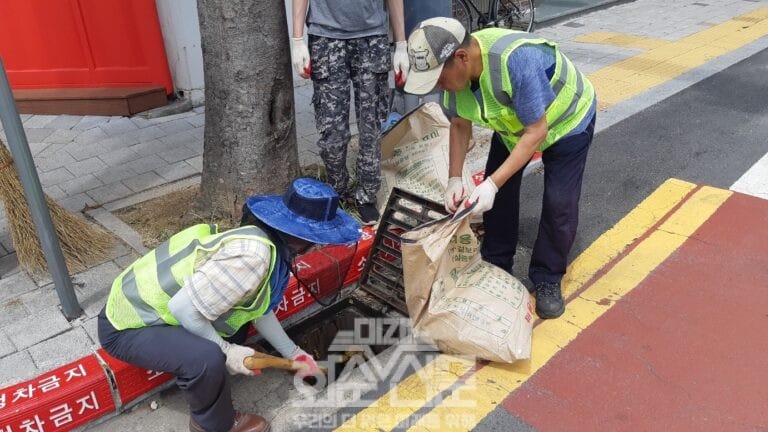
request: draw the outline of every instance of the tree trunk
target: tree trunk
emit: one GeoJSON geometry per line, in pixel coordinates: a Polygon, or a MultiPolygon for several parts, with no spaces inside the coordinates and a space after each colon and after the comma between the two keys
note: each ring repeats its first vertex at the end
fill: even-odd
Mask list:
{"type": "Polygon", "coordinates": [[[291,180],[299,174],[298,153],[296,140],[292,74],[286,17],[283,2],[268,2],[248,0],[197,0],[204,64],[205,90],[205,121],[201,205],[206,212],[239,218],[241,207],[247,197],[254,194],[271,193],[282,193],[291,180]]]}

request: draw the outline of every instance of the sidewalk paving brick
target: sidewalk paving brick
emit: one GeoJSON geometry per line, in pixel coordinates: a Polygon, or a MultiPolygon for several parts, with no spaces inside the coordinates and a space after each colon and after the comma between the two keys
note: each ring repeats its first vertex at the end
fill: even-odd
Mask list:
{"type": "Polygon", "coordinates": [[[21,350],[27,348],[68,330],[70,325],[61,312],[58,305],[57,305],[40,310],[34,312],[35,313],[14,322],[6,326],[5,330],[12,342],[21,350]],[[40,325],[40,323],[45,323],[45,325],[40,325]]]}
{"type": "Polygon", "coordinates": [[[35,160],[35,164],[39,172],[45,172],[61,168],[77,162],[77,160],[64,150],[59,150],[52,148],[44,150],[45,155],[35,160]]]}
{"type": "MultiPolygon", "coordinates": [[[[131,169],[139,175],[143,174],[148,172],[169,165],[164,160],[154,155],[144,156],[132,161],[127,163],[125,166],[131,169]]],[[[129,148],[130,151],[135,151],[131,148],[129,148]]]]}
{"type": "Polygon", "coordinates": [[[71,173],[64,167],[60,167],[53,170],[40,173],[39,178],[40,182],[43,187],[47,186],[56,185],[66,182],[75,178],[75,176],[71,173]]]}
{"type": "Polygon", "coordinates": [[[125,165],[142,157],[140,155],[128,147],[124,147],[118,149],[109,151],[99,155],[98,158],[105,164],[109,166],[128,166],[125,165]]]}
{"type": "Polygon", "coordinates": [[[108,165],[112,165],[104,162],[98,157],[93,157],[84,160],[75,162],[73,163],[67,164],[66,168],[75,176],[82,176],[91,175],[91,173],[100,171],[108,168],[108,165]]]}
{"type": "Polygon", "coordinates": [[[198,156],[202,153],[196,149],[190,148],[184,145],[178,145],[176,146],[164,151],[158,153],[157,155],[164,160],[170,164],[185,160],[197,156],[198,156]]]}
{"type": "Polygon", "coordinates": [[[154,172],[150,171],[137,176],[122,180],[122,183],[135,192],[143,191],[144,190],[163,185],[168,181],[154,172]]]}
{"type": "Polygon", "coordinates": [[[20,272],[12,275],[4,275],[0,280],[0,301],[3,301],[14,298],[27,292],[34,290],[36,286],[33,280],[25,273],[20,272]]]}
{"type": "Polygon", "coordinates": [[[135,116],[130,118],[130,119],[139,129],[143,129],[154,125],[155,123],[142,117],[138,116],[135,116]]]}
{"type": "Polygon", "coordinates": [[[85,330],[79,327],[75,327],[70,330],[56,336],[43,341],[29,348],[28,351],[33,361],[38,368],[42,370],[50,370],[72,361],[79,359],[92,347],[93,343],[85,330]]]}
{"type": "Polygon", "coordinates": [[[4,328],[9,325],[10,325],[19,320],[29,316],[30,312],[19,299],[12,299],[8,300],[0,300],[0,328],[4,328]]]}
{"type": "Polygon", "coordinates": [[[166,132],[164,131],[155,124],[154,125],[126,133],[121,137],[125,138],[135,138],[137,141],[134,143],[144,143],[149,142],[162,137],[166,136],[166,132]]]}
{"type": "Polygon", "coordinates": [[[25,128],[34,128],[38,129],[46,127],[49,123],[58,116],[52,115],[33,115],[24,121],[23,124],[25,128]]]}
{"type": "Polygon", "coordinates": [[[44,138],[42,142],[53,143],[68,143],[76,139],[82,132],[77,130],[63,129],[52,129],[53,133],[44,138]]]}
{"type": "Polygon", "coordinates": [[[77,137],[74,140],[75,143],[84,144],[91,144],[109,137],[100,127],[96,127],[83,132],[77,137]]]}
{"type": "Polygon", "coordinates": [[[202,139],[202,134],[198,134],[195,129],[189,129],[161,137],[159,139],[165,146],[167,150],[172,150],[172,148],[180,145],[184,145],[195,142],[200,139],[202,139]]]}
{"type": "Polygon", "coordinates": [[[50,284],[24,294],[19,297],[19,299],[28,311],[35,311],[45,309],[59,304],[59,298],[57,293],[53,284],[50,284]]]}
{"type": "Polygon", "coordinates": [[[202,155],[201,155],[186,160],[184,160],[196,170],[201,173],[203,169],[203,160],[202,155]]]}
{"type": "Polygon", "coordinates": [[[27,380],[35,376],[44,371],[39,370],[34,363],[31,357],[27,351],[20,351],[2,358],[0,358],[0,387],[4,387],[13,384],[27,380]]]}
{"type": "Polygon", "coordinates": [[[2,329],[0,329],[0,358],[4,357],[15,352],[16,352],[16,348],[8,337],[2,329]]]}
{"type": "Polygon", "coordinates": [[[160,151],[164,150],[164,143],[158,139],[152,139],[146,142],[143,142],[129,146],[128,148],[142,156],[147,156],[154,155],[160,151]]]}
{"type": "Polygon", "coordinates": [[[189,130],[195,128],[195,126],[184,118],[181,118],[160,124],[157,126],[167,134],[171,134],[175,133],[189,130]]]}
{"type": "Polygon", "coordinates": [[[127,117],[118,117],[116,118],[111,118],[109,122],[105,124],[100,125],[99,127],[106,135],[111,136],[115,136],[120,135],[126,132],[137,130],[138,126],[134,123],[127,117]]]}
{"type": "Polygon", "coordinates": [[[118,181],[87,191],[86,194],[97,203],[106,203],[129,195],[133,193],[133,191],[122,183],[118,181]]]}
{"type": "Polygon", "coordinates": [[[43,142],[47,138],[53,134],[55,130],[46,128],[25,128],[25,133],[27,137],[28,142],[43,142]]]}
{"type": "Polygon", "coordinates": [[[95,176],[101,180],[104,184],[108,184],[112,183],[128,178],[135,176],[136,174],[133,170],[128,167],[118,165],[101,170],[94,173],[95,176]]]}
{"type": "Polygon", "coordinates": [[[45,125],[49,128],[56,129],[61,129],[65,130],[74,128],[78,124],[83,120],[84,116],[74,115],[59,115],[51,121],[45,125]]]}
{"type": "Polygon", "coordinates": [[[184,161],[181,161],[170,165],[164,170],[157,173],[170,182],[194,175],[199,172],[193,167],[184,161]]]}
{"type": "Polygon", "coordinates": [[[84,116],[80,122],[71,128],[81,130],[89,130],[97,127],[108,122],[111,117],[103,116],[84,116]]]}
{"type": "Polygon", "coordinates": [[[93,175],[91,173],[80,177],[77,177],[72,180],[61,183],[56,185],[64,191],[68,197],[77,195],[77,194],[94,189],[103,185],[103,182],[93,175]]]}

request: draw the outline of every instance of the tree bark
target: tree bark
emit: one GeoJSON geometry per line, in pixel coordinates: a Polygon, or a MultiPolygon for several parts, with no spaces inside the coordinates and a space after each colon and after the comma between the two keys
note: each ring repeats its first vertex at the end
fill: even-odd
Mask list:
{"type": "Polygon", "coordinates": [[[291,180],[299,174],[298,151],[296,141],[293,87],[287,24],[283,3],[246,0],[198,0],[198,9],[204,65],[205,91],[205,124],[202,181],[200,204],[205,211],[238,218],[245,199],[252,194],[282,193],[291,180]]]}

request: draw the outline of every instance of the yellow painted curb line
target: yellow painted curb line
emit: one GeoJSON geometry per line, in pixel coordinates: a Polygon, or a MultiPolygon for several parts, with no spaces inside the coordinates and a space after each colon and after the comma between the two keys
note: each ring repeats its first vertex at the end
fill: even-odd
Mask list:
{"type": "MultiPolygon", "coordinates": [[[[568,297],[582,287],[599,271],[662,219],[694,190],[697,185],[670,178],[611,229],[603,234],[570,265],[563,281],[563,295],[568,297]]],[[[467,373],[474,367],[474,363],[447,355],[441,355],[423,368],[424,373],[418,373],[410,376],[369,406],[359,412],[336,430],[341,431],[368,431],[374,426],[380,430],[391,430],[455,383],[459,377],[467,373]]]]}
{"type": "Polygon", "coordinates": [[[768,7],[762,7],[709,28],[675,41],[665,41],[660,39],[606,32],[587,33],[573,39],[577,42],[606,44],[623,47],[645,49],[645,52],[602,68],[588,75],[596,90],[601,109],[630,98],[704,64],[713,59],[748,44],[768,34],[768,7]]]}
{"type": "Polygon", "coordinates": [[[463,386],[446,398],[443,402],[417,421],[408,431],[470,431],[511,393],[524,383],[582,331],[611,308],[615,302],[641,283],[643,279],[676,250],[724,203],[733,192],[709,187],[703,187],[686,200],[668,219],[585,291],[569,302],[566,315],[559,319],[544,321],[534,328],[532,357],[530,361],[507,364],[492,363],[477,371],[473,376],[472,385],[463,386]],[[465,405],[469,399],[477,403],[472,407],[459,406],[456,401],[465,405]],[[443,419],[453,419],[449,423],[443,419]]]}

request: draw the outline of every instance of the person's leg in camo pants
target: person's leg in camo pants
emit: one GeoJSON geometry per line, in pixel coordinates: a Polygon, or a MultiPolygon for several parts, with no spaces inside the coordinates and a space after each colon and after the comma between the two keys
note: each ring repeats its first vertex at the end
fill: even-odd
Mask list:
{"type": "Polygon", "coordinates": [[[318,145],[326,170],[328,183],[335,189],[341,198],[348,198],[350,194],[348,190],[349,177],[346,164],[347,148],[350,138],[349,122],[350,88],[349,58],[348,41],[309,35],[309,45],[311,64],[311,77],[313,84],[313,101],[316,125],[319,135],[318,145]]]}
{"type": "Polygon", "coordinates": [[[347,149],[350,138],[349,123],[350,80],[355,87],[355,105],[359,136],[359,151],[356,163],[358,186],[353,195],[359,203],[373,203],[380,186],[380,155],[379,134],[381,122],[386,118],[388,106],[388,73],[391,61],[386,35],[344,40],[325,38],[310,35],[309,46],[312,61],[313,101],[317,129],[320,135],[318,145],[330,183],[342,198],[350,198],[351,193],[348,189],[349,176],[346,164],[347,149]]]}
{"type": "Polygon", "coordinates": [[[358,183],[354,197],[359,204],[374,203],[381,183],[380,174],[381,151],[380,146],[380,129],[388,114],[389,97],[388,74],[391,67],[391,59],[387,35],[355,39],[351,47],[350,63],[351,77],[355,93],[355,105],[359,137],[359,151],[356,163],[356,171],[358,183]]]}

